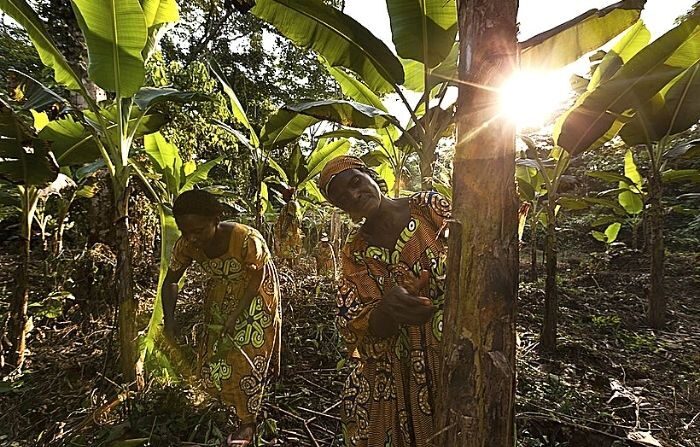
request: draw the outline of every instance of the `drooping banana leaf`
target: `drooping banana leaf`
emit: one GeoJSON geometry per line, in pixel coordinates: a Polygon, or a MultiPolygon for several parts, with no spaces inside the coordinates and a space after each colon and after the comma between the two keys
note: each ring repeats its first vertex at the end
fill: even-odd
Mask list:
{"type": "Polygon", "coordinates": [[[379,97],[362,82],[346,72],[341,68],[337,68],[326,65],[326,68],[331,75],[339,84],[344,95],[357,102],[370,105],[383,111],[388,112],[386,108],[379,97]]]}
{"type": "Polygon", "coordinates": [[[420,62],[431,68],[441,63],[447,56],[454,44],[457,30],[457,8],[454,0],[386,0],[392,33],[392,38],[398,54],[401,58],[408,59],[420,62]]]}
{"type": "Polygon", "coordinates": [[[7,103],[0,99],[0,177],[14,184],[32,186],[38,186],[48,184],[57,177],[59,170],[54,158],[49,149],[49,143],[35,138],[32,130],[11,108],[7,103]]]}
{"type": "Polygon", "coordinates": [[[362,25],[342,12],[325,4],[320,0],[258,0],[251,12],[274,26],[284,35],[298,45],[313,50],[325,58],[332,67],[342,66],[354,72],[376,93],[387,93],[395,90],[394,86],[401,85],[404,80],[404,73],[400,62],[387,46],[362,25]]]}
{"type": "Polygon", "coordinates": [[[145,68],[142,52],[148,39],[145,15],[138,0],[71,0],[77,20],[87,43],[89,64],[88,75],[95,83],[106,91],[115,92],[122,98],[132,97],[142,86],[145,78],[145,68]]]}
{"type": "Polygon", "coordinates": [[[65,107],[68,103],[68,101],[29,75],[17,70],[9,69],[19,80],[18,88],[22,91],[23,99],[22,108],[25,110],[34,110],[41,112],[49,109],[55,105],[61,107],[65,107]]]}
{"type": "Polygon", "coordinates": [[[520,43],[521,55],[521,68],[533,70],[548,70],[560,68],[575,61],[583,55],[598,48],[634,24],[639,18],[646,0],[624,0],[601,9],[592,9],[552,29],[539,34],[520,43]]]}
{"type": "Polygon", "coordinates": [[[81,89],[82,83],[79,77],[70,66],[64,56],[57,48],[53,40],[47,32],[42,22],[26,0],[0,0],[0,9],[8,15],[26,30],[43,63],[54,70],[54,76],[57,82],[72,90],[77,90],[81,89]]]}
{"type": "Polygon", "coordinates": [[[650,142],[656,142],[668,135],[675,135],[688,129],[700,120],[700,60],[665,86],[660,93],[637,111],[633,120],[625,124],[620,131],[620,135],[628,145],[644,144],[650,142]]]}
{"type": "Polygon", "coordinates": [[[209,95],[199,92],[185,92],[172,88],[142,87],[136,94],[134,98],[134,102],[142,111],[146,112],[151,108],[159,104],[166,102],[175,102],[181,104],[197,101],[206,101],[212,99],[209,95]]]}
{"type": "Polygon", "coordinates": [[[368,105],[351,101],[339,100],[320,100],[285,106],[283,109],[301,114],[312,116],[320,120],[325,120],[337,123],[345,126],[363,128],[382,128],[397,122],[396,118],[384,111],[368,105]]]}
{"type": "Polygon", "coordinates": [[[700,47],[697,43],[700,36],[700,17],[688,19],[659,38],[640,51],[625,64],[607,81],[601,84],[595,89],[582,95],[573,107],[566,112],[557,122],[555,126],[554,138],[557,145],[574,154],[596,147],[616,135],[624,122],[632,118],[631,110],[641,107],[655,96],[670,82],[700,59],[700,47]]]}

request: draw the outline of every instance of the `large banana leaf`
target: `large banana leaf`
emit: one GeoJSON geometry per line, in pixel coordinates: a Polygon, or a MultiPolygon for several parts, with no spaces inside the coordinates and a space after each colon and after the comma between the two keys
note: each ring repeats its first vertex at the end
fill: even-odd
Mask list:
{"type": "Polygon", "coordinates": [[[58,167],[52,155],[49,151],[49,143],[35,138],[32,131],[20,117],[16,115],[9,105],[0,99],[0,177],[14,184],[37,186],[48,184],[58,176],[58,167]]]}
{"type": "Polygon", "coordinates": [[[62,119],[50,121],[46,126],[44,126],[38,136],[44,140],[50,141],[52,145],[52,149],[60,166],[78,165],[94,161],[101,157],[100,152],[92,134],[80,123],[75,121],[70,115],[62,119]]]}
{"type": "Polygon", "coordinates": [[[660,141],[664,136],[677,134],[686,130],[700,121],[700,60],[674,79],[656,96],[644,106],[637,111],[633,120],[625,124],[620,131],[620,135],[628,145],[633,145],[660,141]]]}
{"type": "Polygon", "coordinates": [[[351,101],[339,100],[321,100],[285,106],[282,109],[297,113],[311,116],[321,120],[328,120],[345,126],[363,128],[382,128],[397,122],[396,118],[384,111],[368,105],[351,101]]]}
{"type": "Polygon", "coordinates": [[[22,109],[27,110],[44,111],[51,108],[55,105],[62,107],[67,105],[68,101],[29,75],[17,70],[11,69],[9,71],[15,75],[19,81],[19,84],[15,90],[19,89],[23,97],[22,109]]]}
{"type": "Polygon", "coordinates": [[[607,81],[601,84],[595,89],[582,95],[573,107],[557,123],[554,136],[557,145],[574,154],[596,147],[608,137],[614,136],[621,126],[621,121],[627,120],[624,114],[631,115],[630,110],[641,107],[655,96],[671,81],[700,59],[700,17],[694,17],[685,21],[662,36],[640,51],[625,64],[607,81]]]}
{"type": "Polygon", "coordinates": [[[143,87],[135,94],[134,101],[141,110],[145,112],[157,105],[166,102],[175,102],[181,104],[197,101],[206,101],[212,99],[209,95],[199,92],[185,92],[170,88],[143,87]]]}
{"type": "Polygon", "coordinates": [[[307,128],[319,122],[321,120],[312,116],[301,114],[284,109],[280,109],[270,116],[261,131],[261,135],[260,139],[262,145],[269,148],[282,146],[300,137],[307,128]]]}
{"type": "Polygon", "coordinates": [[[147,31],[148,35],[146,44],[142,51],[143,60],[147,61],[151,56],[157,47],[158,42],[165,32],[179,20],[179,14],[176,0],[140,0],[146,21],[147,31]]]}
{"type": "Polygon", "coordinates": [[[372,142],[381,145],[382,143],[381,139],[377,135],[366,134],[354,129],[341,129],[334,131],[328,132],[320,136],[320,138],[330,139],[333,138],[352,138],[359,139],[365,141],[369,143],[372,142]]]}
{"type": "Polygon", "coordinates": [[[214,159],[206,162],[197,166],[195,170],[191,173],[186,176],[184,183],[180,189],[179,193],[192,189],[196,184],[201,182],[207,179],[210,170],[224,159],[223,156],[221,156],[214,159]]]}
{"type": "Polygon", "coordinates": [[[620,67],[649,43],[651,35],[641,19],[636,24],[629,29],[625,34],[605,55],[598,65],[586,87],[588,91],[594,90],[600,83],[608,80],[618,71],[620,67]]]}
{"type": "Polygon", "coordinates": [[[165,189],[170,197],[165,201],[170,201],[179,192],[181,183],[181,172],[183,163],[176,146],[165,139],[160,132],[144,136],[144,150],[151,160],[157,173],[161,175],[161,180],[165,185],[165,189]]]}
{"type": "Polygon", "coordinates": [[[145,68],[142,53],[148,38],[145,15],[138,0],[71,0],[80,27],[87,43],[89,63],[88,70],[89,77],[99,86],[107,91],[116,92],[118,97],[127,98],[135,94],[143,85],[145,77],[145,68]]]}
{"type": "MultiPolygon", "coordinates": [[[[459,51],[459,42],[454,42],[449,53],[443,61],[436,67],[429,71],[429,88],[432,89],[437,85],[446,82],[457,79],[457,70],[459,51]]],[[[402,60],[405,73],[405,81],[403,85],[407,89],[418,92],[423,92],[426,90],[425,85],[425,78],[424,74],[425,66],[423,63],[412,60],[402,60]]]]}
{"type": "Polygon", "coordinates": [[[7,14],[26,30],[43,63],[54,70],[54,76],[57,82],[72,90],[79,90],[82,86],[80,79],[57,48],[53,40],[47,32],[42,22],[34,11],[29,5],[26,0],[0,0],[0,9],[7,14]]]}
{"type": "Polygon", "coordinates": [[[457,12],[455,0],[386,0],[392,33],[392,38],[398,54],[401,58],[408,59],[420,62],[431,68],[436,66],[446,58],[454,44],[457,30],[457,12]]]}
{"type": "Polygon", "coordinates": [[[379,97],[362,82],[346,72],[341,68],[337,68],[326,65],[326,68],[331,75],[339,84],[344,95],[357,102],[370,105],[382,111],[389,112],[386,108],[379,97]]]}
{"type": "Polygon", "coordinates": [[[320,0],[258,0],[251,12],[276,27],[280,32],[298,45],[312,49],[326,59],[331,66],[342,66],[354,72],[376,93],[387,93],[395,90],[394,86],[401,85],[404,80],[404,73],[400,62],[387,46],[362,25],[350,17],[320,0]]]}
{"type": "Polygon", "coordinates": [[[560,68],[578,59],[583,55],[600,47],[632,25],[638,20],[646,0],[624,0],[602,9],[592,9],[569,21],[520,43],[521,53],[521,67],[524,69],[543,70],[560,68]]]}
{"type": "Polygon", "coordinates": [[[349,101],[335,100],[309,102],[283,107],[269,117],[261,132],[261,142],[265,147],[281,146],[297,139],[309,127],[323,120],[327,120],[351,127],[370,128],[380,128],[385,127],[395,121],[394,117],[385,112],[367,105],[349,101]]]}
{"type": "Polygon", "coordinates": [[[317,148],[309,155],[306,167],[308,171],[308,173],[301,183],[302,185],[306,182],[312,179],[321,172],[327,163],[334,158],[347,153],[351,146],[348,140],[343,139],[334,141],[317,148]]]}

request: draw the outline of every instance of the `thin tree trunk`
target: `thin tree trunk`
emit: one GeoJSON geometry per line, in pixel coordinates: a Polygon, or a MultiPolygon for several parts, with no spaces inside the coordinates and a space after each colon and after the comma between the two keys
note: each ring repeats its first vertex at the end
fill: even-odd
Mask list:
{"type": "MultiPolygon", "coordinates": [[[[435,149],[430,142],[424,142],[420,158],[421,187],[425,191],[431,190],[433,187],[433,165],[435,161],[435,149]]],[[[430,138],[427,136],[423,138],[430,138]]]]}
{"type": "Polygon", "coordinates": [[[138,303],[135,298],[133,289],[131,244],[129,238],[128,215],[128,206],[130,191],[128,181],[122,182],[119,174],[113,178],[115,221],[115,234],[117,250],[117,263],[116,270],[117,286],[118,320],[120,351],[120,367],[125,381],[132,381],[135,377],[135,364],[137,360],[136,339],[137,335],[136,326],[136,315],[138,303]]]}
{"type": "Polygon", "coordinates": [[[666,301],[664,285],[664,265],[665,261],[664,250],[663,225],[663,210],[661,201],[662,193],[662,187],[659,172],[652,163],[648,180],[649,188],[649,211],[651,262],[650,271],[651,281],[649,295],[649,309],[648,316],[650,326],[657,329],[663,328],[665,324],[666,312],[666,301]]]}
{"type": "Polygon", "coordinates": [[[537,215],[536,202],[532,212],[533,212],[531,220],[531,232],[530,255],[530,278],[531,282],[536,282],[538,278],[537,267],[537,215]]]}
{"type": "MultiPolygon", "coordinates": [[[[557,268],[556,219],[554,208],[554,203],[548,204],[545,251],[545,267],[546,271],[545,286],[545,296],[544,317],[540,341],[540,349],[544,352],[554,352],[556,349],[557,325],[558,321],[558,294],[556,282],[557,268]]],[[[550,196],[549,200],[555,200],[554,196],[550,196]]]]}
{"type": "Polygon", "coordinates": [[[11,345],[9,361],[14,367],[19,368],[24,364],[26,345],[26,336],[29,322],[28,313],[29,291],[28,266],[30,257],[31,237],[31,228],[38,199],[36,188],[29,186],[21,187],[22,218],[19,251],[19,268],[17,274],[17,284],[10,308],[9,337],[11,345]]]}
{"type": "Polygon", "coordinates": [[[515,70],[517,62],[516,20],[518,0],[459,0],[458,5],[460,32],[460,80],[457,122],[458,143],[455,151],[453,217],[457,222],[451,226],[447,292],[444,321],[443,371],[436,414],[436,428],[440,435],[436,446],[513,447],[514,441],[515,349],[515,311],[518,275],[518,202],[515,187],[515,128],[499,115],[497,94],[493,91],[515,70]],[[483,84],[487,89],[472,87],[483,84]]]}

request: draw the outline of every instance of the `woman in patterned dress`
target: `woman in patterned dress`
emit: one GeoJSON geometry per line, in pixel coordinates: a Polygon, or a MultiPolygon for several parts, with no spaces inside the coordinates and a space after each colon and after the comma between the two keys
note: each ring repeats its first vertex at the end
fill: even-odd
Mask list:
{"type": "Polygon", "coordinates": [[[238,432],[229,436],[226,445],[248,445],[252,440],[255,430],[256,416],[260,409],[266,379],[272,357],[279,359],[280,333],[281,324],[278,276],[264,239],[257,230],[239,223],[220,221],[222,207],[213,195],[200,189],[182,193],[174,202],[173,213],[182,235],[175,244],[162,293],[165,334],[173,340],[177,332],[174,316],[179,280],[193,260],[197,261],[209,277],[204,305],[204,333],[198,356],[198,370],[206,390],[232,409],[240,420],[238,432]]]}
{"type": "Polygon", "coordinates": [[[439,357],[442,335],[446,249],[445,226],[450,214],[450,204],[436,192],[420,192],[404,198],[393,199],[384,195],[382,180],[357,157],[343,156],[330,161],[322,172],[319,183],[321,190],[331,203],[345,211],[356,221],[364,219],[364,223],[351,234],[342,251],[341,260],[342,277],[339,289],[337,324],[351,354],[360,360],[346,381],[343,393],[341,414],[346,445],[365,447],[419,447],[431,445],[431,438],[435,432],[433,414],[437,381],[441,376],[439,357]]]}

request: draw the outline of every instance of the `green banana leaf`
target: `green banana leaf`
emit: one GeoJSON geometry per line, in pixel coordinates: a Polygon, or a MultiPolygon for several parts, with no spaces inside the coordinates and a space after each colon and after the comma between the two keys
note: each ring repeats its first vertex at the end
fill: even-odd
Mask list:
{"type": "Polygon", "coordinates": [[[358,22],[345,14],[319,0],[258,0],[251,12],[258,17],[273,25],[285,36],[300,46],[311,49],[322,56],[332,67],[342,66],[354,72],[376,93],[387,93],[395,90],[395,86],[401,85],[404,81],[404,72],[399,60],[384,43],[358,22]]]}
{"type": "Polygon", "coordinates": [[[431,68],[436,66],[444,60],[450,52],[455,41],[457,30],[457,8],[454,0],[386,0],[392,33],[392,38],[398,55],[402,58],[420,62],[431,68]]]}
{"type": "Polygon", "coordinates": [[[600,83],[608,80],[618,71],[620,67],[649,43],[651,35],[641,19],[636,24],[629,28],[623,36],[605,55],[596,68],[587,85],[586,89],[590,91],[594,90],[600,83]]]}
{"type": "Polygon", "coordinates": [[[285,106],[282,109],[292,112],[306,115],[314,117],[320,120],[325,120],[337,123],[344,126],[363,128],[382,128],[397,123],[396,118],[384,111],[368,105],[351,101],[339,100],[320,100],[285,106]]]}
{"type": "Polygon", "coordinates": [[[157,43],[167,30],[179,21],[179,12],[176,0],[141,0],[141,4],[146,22],[147,30],[147,41],[142,52],[142,56],[145,62],[150,58],[157,47],[157,43]]]}
{"type": "Polygon", "coordinates": [[[344,95],[357,102],[373,106],[374,107],[385,112],[389,112],[386,108],[379,97],[363,83],[350,74],[346,73],[344,69],[332,67],[326,64],[326,68],[331,75],[339,84],[344,95]]]}
{"type": "Polygon", "coordinates": [[[697,43],[700,32],[700,17],[694,17],[685,21],[662,36],[637,53],[608,80],[589,92],[584,93],[577,101],[555,124],[554,138],[556,144],[573,154],[595,148],[616,135],[623,123],[631,118],[630,110],[642,106],[656,95],[671,81],[690,67],[700,59],[700,47],[697,43]]]}
{"type": "Polygon", "coordinates": [[[43,64],[53,69],[55,78],[58,83],[63,85],[70,90],[78,90],[83,86],[79,77],[70,66],[64,56],[57,48],[53,40],[47,32],[42,22],[26,0],[0,0],[0,9],[8,15],[26,30],[43,64]]]}
{"type": "Polygon", "coordinates": [[[49,143],[35,138],[32,130],[25,123],[12,109],[9,104],[0,99],[0,178],[14,184],[32,186],[42,186],[48,184],[57,177],[59,170],[54,158],[49,149],[49,143]]]}
{"type": "Polygon", "coordinates": [[[51,142],[53,151],[60,166],[79,165],[92,162],[101,157],[100,150],[94,139],[93,134],[88,131],[81,123],[75,121],[72,116],[69,115],[64,118],[51,121],[39,132],[38,137],[51,142]]]}
{"type": "MultiPolygon", "coordinates": [[[[459,42],[454,42],[448,54],[442,62],[436,67],[430,70],[428,79],[429,83],[429,87],[431,90],[436,86],[442,83],[458,79],[458,72],[459,42]]],[[[403,85],[407,89],[418,92],[423,92],[426,90],[425,85],[425,74],[424,76],[425,65],[421,62],[412,60],[402,59],[405,75],[405,81],[403,85]]]]}
{"type": "Polygon", "coordinates": [[[14,73],[19,81],[17,88],[22,91],[23,97],[22,109],[27,110],[34,110],[40,112],[50,109],[55,105],[59,105],[60,107],[64,107],[68,105],[68,101],[29,75],[17,70],[9,69],[9,72],[14,73]]]}
{"type": "Polygon", "coordinates": [[[533,70],[548,70],[557,69],[575,61],[583,55],[600,47],[639,20],[645,0],[624,0],[601,9],[592,9],[552,29],[537,35],[520,43],[521,54],[521,68],[533,70]]]}
{"type": "Polygon", "coordinates": [[[675,135],[688,129],[700,121],[700,60],[665,86],[660,93],[638,110],[633,119],[624,125],[620,131],[620,136],[629,145],[633,145],[657,142],[667,135],[675,135]]]}
{"type": "Polygon", "coordinates": [[[145,113],[151,108],[159,104],[167,102],[174,102],[182,104],[198,101],[208,101],[212,97],[202,92],[185,92],[170,88],[142,87],[134,97],[134,103],[145,113]]]}
{"type": "Polygon", "coordinates": [[[351,146],[348,140],[342,139],[344,140],[337,140],[316,148],[309,156],[306,165],[308,172],[306,176],[302,181],[301,184],[308,182],[321,172],[327,163],[338,156],[346,154],[350,150],[351,146]]]}
{"type": "Polygon", "coordinates": [[[145,15],[138,0],[71,0],[80,27],[87,43],[89,64],[88,75],[95,83],[106,91],[115,92],[119,98],[127,98],[132,96],[142,87],[145,77],[145,68],[142,53],[148,38],[145,15]]]}

